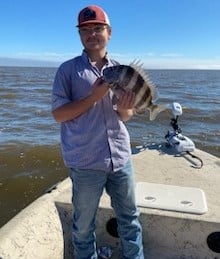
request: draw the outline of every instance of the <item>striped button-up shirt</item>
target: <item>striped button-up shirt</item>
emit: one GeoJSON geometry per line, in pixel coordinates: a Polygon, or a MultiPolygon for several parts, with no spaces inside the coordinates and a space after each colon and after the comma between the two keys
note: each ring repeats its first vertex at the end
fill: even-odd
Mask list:
{"type": "MultiPolygon", "coordinates": [[[[128,132],[124,124],[121,120],[115,108],[112,103],[112,92],[110,92],[97,102],[86,112],[74,119],[61,123],[61,145],[64,162],[67,167],[81,169],[89,169],[109,171],[116,171],[122,168],[129,158],[131,153],[130,146],[130,140],[128,132]]],[[[98,77],[102,75],[102,71],[99,71],[96,67],[92,65],[89,58],[84,51],[81,56],[76,57],[62,64],[57,71],[54,81],[52,95],[52,111],[70,102],[79,100],[84,98],[91,94],[92,86],[98,77]]],[[[107,66],[111,66],[117,64],[114,60],[107,58],[108,62],[103,69],[107,66]]]]}

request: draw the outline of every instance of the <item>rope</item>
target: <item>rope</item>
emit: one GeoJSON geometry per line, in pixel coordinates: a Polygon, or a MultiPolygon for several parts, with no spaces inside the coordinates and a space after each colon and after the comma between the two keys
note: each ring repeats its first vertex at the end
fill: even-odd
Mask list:
{"type": "Polygon", "coordinates": [[[188,154],[193,158],[199,160],[201,164],[199,165],[201,166],[191,166],[194,168],[201,169],[203,165],[203,162],[201,158],[197,156],[192,154],[191,152],[187,151],[185,152],[188,154]]]}

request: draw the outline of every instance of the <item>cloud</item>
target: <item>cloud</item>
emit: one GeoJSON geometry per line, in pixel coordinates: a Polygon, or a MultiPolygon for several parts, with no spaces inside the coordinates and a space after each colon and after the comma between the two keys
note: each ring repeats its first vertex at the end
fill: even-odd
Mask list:
{"type": "Polygon", "coordinates": [[[64,61],[71,58],[77,56],[75,55],[79,55],[79,53],[74,53],[68,52],[70,53],[65,53],[47,52],[40,53],[30,52],[20,52],[15,55],[14,56],[14,57],[19,58],[32,59],[36,60],[53,61],[57,62],[64,61]]]}
{"type": "Polygon", "coordinates": [[[41,60],[33,59],[16,58],[0,57],[0,66],[16,66],[33,67],[58,67],[60,64],[60,62],[52,61],[41,60]]]}
{"type": "Polygon", "coordinates": [[[170,58],[156,58],[154,59],[146,59],[142,60],[146,68],[155,69],[205,69],[212,69],[220,70],[220,60],[206,59],[200,59],[180,58],[174,58],[176,59],[170,58]]]}
{"type": "Polygon", "coordinates": [[[220,68],[220,58],[213,58],[207,59],[197,58],[192,58],[184,57],[182,54],[178,53],[164,53],[160,55],[156,55],[155,53],[144,53],[140,54],[134,53],[121,54],[116,53],[112,53],[112,57],[116,59],[120,62],[125,64],[129,64],[130,63],[134,60],[139,60],[143,63],[145,68],[152,69],[214,69],[219,70],[220,68]]]}
{"type": "MultiPolygon", "coordinates": [[[[110,52],[110,56],[118,61],[123,64],[129,64],[135,60],[139,60],[143,63],[143,67],[147,69],[213,69],[220,70],[220,58],[216,57],[212,59],[199,59],[187,58],[177,53],[166,53],[159,55],[154,54],[156,53],[124,53],[110,52]]],[[[56,67],[66,60],[70,59],[81,54],[79,53],[58,53],[54,52],[34,53],[28,52],[22,53],[20,52],[12,57],[0,58],[0,65],[3,66],[51,66],[56,67]]]]}
{"type": "Polygon", "coordinates": [[[161,57],[170,58],[176,58],[183,57],[183,55],[179,53],[165,53],[161,54],[161,57]]]}

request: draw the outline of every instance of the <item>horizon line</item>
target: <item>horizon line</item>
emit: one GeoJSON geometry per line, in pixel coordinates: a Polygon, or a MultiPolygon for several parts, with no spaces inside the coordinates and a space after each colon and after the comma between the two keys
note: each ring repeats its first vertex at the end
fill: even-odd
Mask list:
{"type": "MultiPolygon", "coordinates": [[[[30,58],[26,58],[6,57],[1,57],[0,55],[0,67],[34,67],[57,68],[64,62],[69,59],[57,61],[51,60],[43,60],[30,58]]],[[[220,65],[215,68],[216,67],[211,67],[203,65],[204,66],[186,65],[186,64],[181,66],[180,64],[176,65],[172,64],[173,65],[169,65],[163,64],[164,65],[154,64],[150,65],[150,64],[147,65],[143,63],[143,68],[147,70],[212,70],[216,71],[220,70],[220,65]]],[[[120,62],[121,64],[126,63],[130,63],[128,62],[120,62]]]]}

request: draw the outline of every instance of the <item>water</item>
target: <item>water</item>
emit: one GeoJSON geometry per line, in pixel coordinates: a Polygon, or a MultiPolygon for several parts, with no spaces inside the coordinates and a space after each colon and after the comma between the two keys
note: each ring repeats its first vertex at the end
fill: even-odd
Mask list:
{"type": "MultiPolygon", "coordinates": [[[[50,187],[68,176],[68,170],[64,167],[60,152],[59,139],[59,124],[53,120],[50,110],[50,102],[51,88],[56,68],[0,67],[0,93],[1,97],[0,108],[0,227],[8,220],[31,202],[42,194],[50,187]]],[[[179,124],[184,134],[192,139],[197,147],[220,158],[220,129],[219,125],[220,117],[220,71],[178,70],[149,70],[150,79],[158,86],[160,97],[159,102],[165,103],[179,102],[183,108],[183,114],[179,119],[179,124]]],[[[167,111],[160,114],[154,122],[150,122],[147,115],[134,116],[127,124],[133,146],[143,144],[148,144],[165,141],[164,137],[170,127],[169,123],[172,115],[167,111]]]]}

